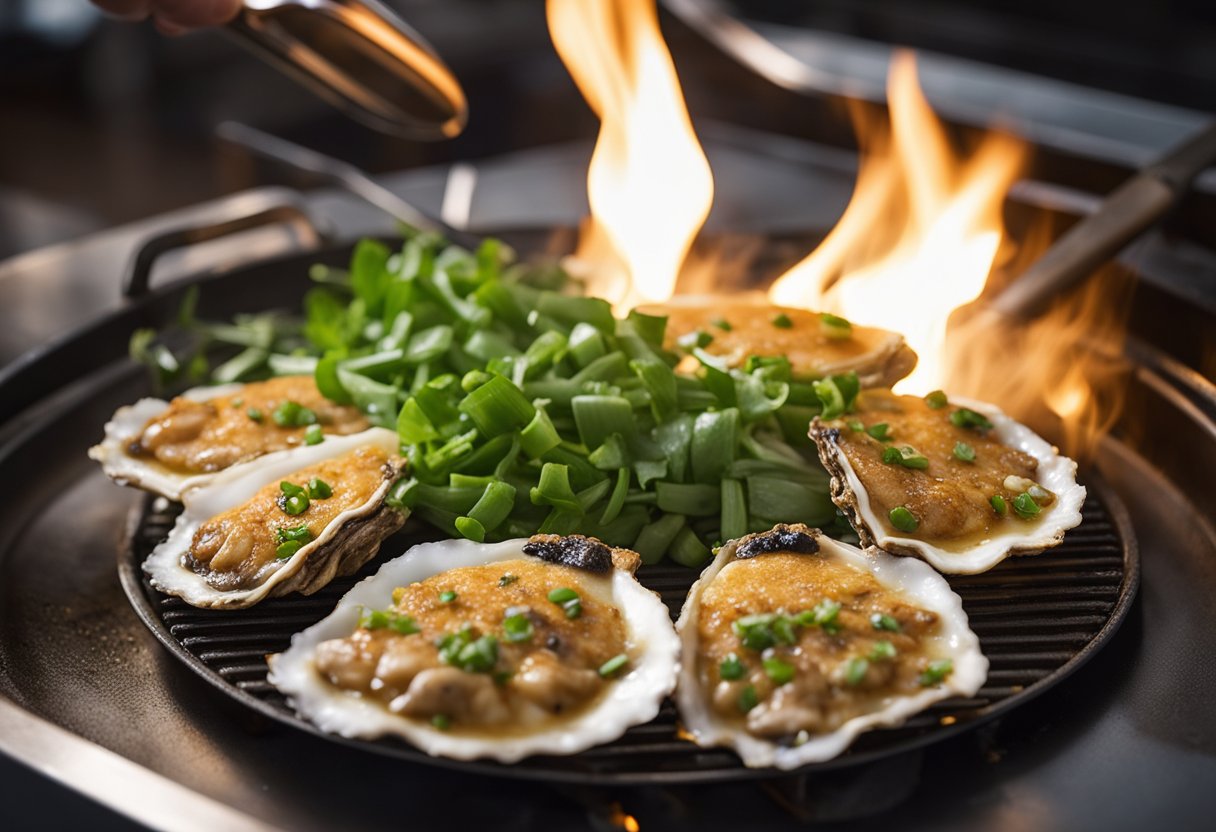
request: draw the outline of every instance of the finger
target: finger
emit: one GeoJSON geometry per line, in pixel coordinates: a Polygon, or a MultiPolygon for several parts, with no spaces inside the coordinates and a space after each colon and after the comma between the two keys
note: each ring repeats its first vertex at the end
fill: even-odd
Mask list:
{"type": "Polygon", "coordinates": [[[167,24],[172,24],[183,29],[219,25],[227,22],[235,17],[242,4],[242,0],[151,0],[152,9],[158,21],[167,24]]]}
{"type": "Polygon", "coordinates": [[[94,4],[109,16],[126,21],[141,21],[148,17],[150,10],[150,0],[93,0],[94,4]]]}

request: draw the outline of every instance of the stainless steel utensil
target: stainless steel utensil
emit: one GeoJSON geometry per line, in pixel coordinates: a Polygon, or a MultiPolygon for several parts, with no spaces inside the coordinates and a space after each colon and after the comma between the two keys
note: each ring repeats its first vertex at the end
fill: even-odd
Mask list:
{"type": "Polygon", "coordinates": [[[244,7],[226,29],[254,52],[293,77],[351,117],[377,130],[411,139],[436,140],[451,138],[461,133],[467,120],[467,104],[461,85],[430,45],[390,10],[374,0],[245,0],[244,7]]]}

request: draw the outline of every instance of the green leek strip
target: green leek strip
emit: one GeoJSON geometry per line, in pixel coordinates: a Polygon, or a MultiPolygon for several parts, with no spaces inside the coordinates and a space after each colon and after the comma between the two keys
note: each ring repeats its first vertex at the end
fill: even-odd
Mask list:
{"type": "Polygon", "coordinates": [[[736,448],[739,440],[739,411],[733,407],[720,411],[700,414],[695,420],[690,450],[693,480],[705,483],[716,483],[720,481],[727,467],[734,461],[736,448]]]}
{"type": "Polygon", "coordinates": [[[588,459],[590,463],[600,470],[605,471],[617,470],[631,464],[632,460],[631,455],[622,436],[615,433],[606,438],[604,442],[589,455],[588,459]]]}
{"type": "Polygon", "coordinates": [[[216,384],[230,383],[240,380],[264,365],[269,357],[269,351],[259,347],[248,347],[235,356],[214,369],[212,373],[212,379],[216,384]]]}
{"type": "Polygon", "coordinates": [[[545,379],[533,381],[526,381],[522,388],[526,397],[531,400],[542,399],[546,400],[553,406],[563,409],[569,409],[574,396],[584,393],[582,384],[571,379],[545,379]]]}
{"type": "Polygon", "coordinates": [[[641,529],[634,543],[634,550],[639,553],[644,564],[654,564],[659,562],[667,551],[678,533],[686,527],[686,520],[684,516],[676,514],[666,514],[641,529]]]}
{"type": "Polygon", "coordinates": [[[629,374],[628,359],[625,353],[618,351],[614,351],[594,360],[572,377],[571,381],[581,385],[588,382],[601,381],[609,381],[629,374]]]}
{"type": "Polygon", "coordinates": [[[579,512],[566,510],[555,507],[537,529],[537,533],[546,534],[569,535],[577,532],[583,520],[583,516],[579,512]]]}
{"type": "Polygon", "coordinates": [[[395,489],[397,498],[404,507],[416,509],[423,505],[460,515],[467,515],[483,494],[484,489],[479,487],[462,488],[429,485],[412,478],[400,489],[395,489]]]}
{"type": "Polygon", "coordinates": [[[353,401],[349,394],[341,384],[337,373],[340,360],[340,353],[328,353],[319,360],[314,375],[314,379],[319,391],[327,398],[339,404],[350,405],[353,401]]]}
{"type": "Polygon", "coordinates": [[[319,362],[318,358],[314,356],[304,356],[277,354],[269,354],[267,361],[272,373],[276,375],[313,375],[319,362]]]}
{"type": "Polygon", "coordinates": [[[756,375],[748,375],[736,372],[732,374],[735,391],[735,398],[743,422],[754,422],[777,411],[787,401],[789,390],[789,383],[774,381],[766,382],[756,375]]]}
{"type": "Polygon", "coordinates": [[[651,461],[653,460],[638,460],[634,462],[633,467],[639,482],[639,487],[645,489],[650,482],[663,479],[667,476],[667,462],[663,460],[651,461]]]}
{"type": "Polygon", "coordinates": [[[736,393],[734,381],[721,360],[700,349],[694,349],[693,354],[702,365],[704,373],[703,381],[706,388],[715,398],[720,407],[733,407],[736,403],[736,393]]]}
{"type": "Polygon", "coordinates": [[[584,445],[589,448],[598,448],[610,436],[615,433],[626,437],[633,436],[636,432],[636,423],[634,417],[633,408],[627,400],[618,396],[603,396],[579,395],[572,400],[572,408],[578,431],[584,445]]]}
{"type": "Polygon", "coordinates": [[[426,505],[420,505],[413,509],[413,515],[453,537],[464,537],[455,522],[461,515],[426,505]]]}
{"type": "Polygon", "coordinates": [[[631,362],[630,367],[642,382],[650,396],[650,404],[656,421],[663,423],[677,414],[679,405],[676,378],[672,370],[661,361],[651,359],[631,362]]]}
{"type": "Polygon", "coordinates": [[[652,349],[650,344],[640,336],[626,329],[618,328],[616,339],[618,345],[631,361],[653,361],[662,363],[659,357],[652,349]]]}
{"type": "Polygon", "coordinates": [[[339,365],[337,372],[340,383],[350,395],[355,405],[359,407],[373,424],[385,427],[393,427],[400,410],[401,403],[398,398],[398,389],[395,385],[381,383],[364,376],[349,372],[339,365]]]}
{"type": "Polygon", "coordinates": [[[508,434],[492,438],[462,459],[455,470],[463,474],[476,475],[491,475],[512,446],[514,437],[508,434]]]}
{"type": "Polygon", "coordinates": [[[717,515],[721,510],[720,487],[704,484],[682,484],[660,481],[655,484],[658,508],[665,512],[693,516],[706,516],[717,515]]]}
{"type": "Polygon", "coordinates": [[[407,444],[415,445],[425,442],[439,439],[440,435],[422,410],[415,398],[411,397],[402,407],[398,417],[397,431],[401,441],[407,444]]]}
{"type": "Polygon", "coordinates": [[[511,439],[510,447],[495,467],[493,476],[498,479],[504,479],[515,464],[521,448],[521,443],[518,436],[509,435],[511,439]]]}
{"type": "Polygon", "coordinates": [[[440,325],[416,332],[410,338],[405,348],[405,359],[407,363],[416,364],[430,361],[446,354],[452,345],[453,331],[451,327],[446,325],[440,325]]]}
{"type": "Polygon", "coordinates": [[[528,347],[524,354],[526,365],[525,377],[534,377],[561,361],[567,350],[567,338],[559,332],[546,332],[537,337],[528,347]]]}
{"type": "Polygon", "coordinates": [[[460,393],[459,383],[453,374],[445,374],[429,381],[416,392],[413,398],[422,412],[441,435],[450,436],[460,430],[460,413],[454,403],[456,395],[460,393]]]}
{"type": "Polygon", "coordinates": [[[437,473],[445,473],[449,467],[455,464],[462,458],[470,454],[478,437],[478,432],[474,429],[463,433],[455,435],[437,447],[429,448],[424,455],[424,463],[426,468],[437,473]]]}
{"type": "Polygon", "coordinates": [[[628,495],[631,477],[629,468],[623,467],[618,470],[617,480],[605,509],[599,520],[601,525],[608,525],[617,519],[625,505],[625,499],[628,495]]]}
{"type": "MultiPolygon", "coordinates": [[[[514,507],[516,492],[514,487],[504,482],[493,482],[485,486],[485,491],[464,517],[476,522],[477,526],[470,526],[469,531],[475,532],[480,528],[480,538],[474,538],[479,542],[483,541],[486,533],[495,529],[505,521],[514,507]]],[[[460,520],[456,520],[457,529],[461,527],[460,520]]]]}
{"type": "Polygon", "coordinates": [[[538,486],[531,489],[530,498],[532,503],[538,505],[547,505],[581,516],[584,512],[577,496],[571,486],[568,466],[554,463],[545,463],[542,469],[538,486]]]}
{"type": "Polygon", "coordinates": [[[783,436],[787,443],[795,448],[813,452],[814,444],[809,435],[809,426],[812,419],[819,413],[819,409],[800,405],[790,405],[787,398],[787,403],[778,410],[775,414],[783,436]]]}
{"type": "MultiPolygon", "coordinates": [[[[593,535],[609,545],[633,549],[636,540],[642,528],[649,523],[649,514],[643,506],[626,506],[616,518],[608,523],[599,523],[589,526],[583,533],[593,535]]],[[[584,525],[591,518],[584,518],[584,525]]]]}
{"type": "Polygon", "coordinates": [[[527,322],[527,316],[517,299],[515,294],[498,280],[491,279],[484,283],[472,293],[473,299],[482,306],[489,309],[498,319],[517,330],[525,329],[527,322]]]}
{"type": "Polygon", "coordinates": [[[786,402],[787,406],[795,405],[813,409],[816,414],[822,410],[822,403],[816,394],[812,383],[806,383],[792,380],[789,384],[789,392],[786,402]]]}
{"type": "Polygon", "coordinates": [[[610,304],[606,301],[598,298],[561,295],[553,292],[542,292],[538,300],[536,307],[540,314],[566,322],[571,326],[581,322],[588,323],[606,334],[611,334],[615,331],[616,323],[610,304]]]}
{"type": "Polygon", "coordinates": [[[414,319],[410,313],[403,309],[395,314],[388,332],[382,337],[377,346],[380,351],[384,351],[404,348],[413,325],[414,319]]]}
{"type": "Polygon", "coordinates": [[[461,375],[480,369],[484,366],[492,366],[497,362],[505,362],[508,366],[507,370],[497,371],[501,375],[510,375],[509,367],[512,361],[509,357],[499,358],[487,363],[474,358],[466,353],[458,344],[453,343],[443,355],[443,359],[450,368],[461,375]]]}
{"type": "Polygon", "coordinates": [[[459,409],[470,417],[484,436],[492,437],[527,426],[535,415],[536,409],[508,379],[498,375],[475,390],[459,403],[459,409]]]}
{"type": "Polygon", "coordinates": [[[557,447],[545,453],[541,460],[547,463],[557,463],[567,466],[571,482],[575,488],[584,489],[595,483],[607,478],[605,474],[597,469],[588,462],[586,457],[563,447],[557,447]]]}
{"type": "Polygon", "coordinates": [[[680,410],[687,413],[696,413],[720,406],[720,401],[715,395],[707,390],[701,389],[678,388],[678,401],[680,410]]]}
{"type": "Polygon", "coordinates": [[[668,319],[667,316],[649,315],[638,311],[634,309],[629,312],[626,319],[635,333],[654,348],[661,349],[664,341],[668,319]]]}
{"type": "Polygon", "coordinates": [[[830,522],[835,516],[835,508],[826,490],[782,478],[753,476],[747,479],[747,501],[753,518],[790,523],[801,522],[811,526],[818,526],[830,522]]]}
{"type": "Polygon", "coordinates": [[[362,239],[356,246],[351,259],[351,286],[356,296],[365,302],[369,315],[379,315],[386,286],[390,277],[386,267],[390,254],[389,248],[378,240],[362,239]]]}
{"type": "Polygon", "coordinates": [[[711,552],[698,538],[690,528],[685,527],[679,530],[668,549],[668,553],[672,560],[681,565],[691,568],[700,568],[712,557],[711,552]]]}
{"type": "Polygon", "coordinates": [[[494,477],[489,475],[477,476],[453,472],[449,476],[449,487],[456,488],[470,488],[475,487],[484,489],[487,486],[496,481],[494,477]]]}
{"type": "Polygon", "coordinates": [[[520,432],[520,441],[522,450],[532,459],[539,459],[547,452],[556,447],[562,442],[558,433],[545,410],[541,408],[537,408],[531,422],[520,432]]]}
{"type": "Polygon", "coordinates": [[[609,351],[603,334],[591,324],[580,322],[571,331],[568,340],[568,351],[574,362],[580,369],[586,367],[609,351]]]}
{"type": "Polygon", "coordinates": [[[428,279],[420,278],[419,283],[432,297],[452,315],[474,328],[482,328],[488,325],[492,316],[490,310],[461,298],[453,288],[450,277],[446,272],[438,269],[428,279]]]}
{"type": "Polygon", "coordinates": [[[736,479],[746,479],[752,476],[766,476],[793,480],[826,489],[828,478],[826,471],[816,462],[807,461],[799,464],[784,461],[778,462],[756,459],[737,459],[727,468],[726,476],[736,479]]]}
{"type": "Polygon", "coordinates": [[[464,352],[484,363],[501,356],[510,357],[515,357],[521,354],[508,339],[489,330],[475,330],[465,341],[463,345],[464,352]]]}
{"type": "Polygon", "coordinates": [[[591,508],[608,494],[613,485],[610,480],[606,479],[577,493],[577,498],[584,514],[589,512],[591,508]]]}
{"type": "Polygon", "coordinates": [[[454,523],[455,527],[459,534],[465,538],[479,543],[484,542],[486,534],[486,530],[482,524],[474,518],[467,516],[460,516],[455,519],[454,523]]]}
{"type": "Polygon", "coordinates": [[[676,418],[659,425],[655,430],[655,439],[668,463],[667,479],[677,482],[686,481],[692,439],[694,428],[694,417],[685,413],[676,418]]]}
{"type": "Polygon", "coordinates": [[[375,377],[380,380],[401,369],[405,356],[405,350],[398,348],[373,353],[341,361],[341,367],[345,370],[363,375],[375,377]]]}
{"type": "Polygon", "coordinates": [[[739,480],[726,478],[722,480],[720,489],[721,493],[721,515],[720,532],[722,540],[732,540],[742,537],[747,532],[747,510],[743,485],[739,480]]]}

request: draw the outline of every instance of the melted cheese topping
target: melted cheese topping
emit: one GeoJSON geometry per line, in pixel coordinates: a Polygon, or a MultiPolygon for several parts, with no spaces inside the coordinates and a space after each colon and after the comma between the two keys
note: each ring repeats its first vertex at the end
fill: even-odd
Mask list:
{"type": "Polygon", "coordinates": [[[323,499],[310,499],[307,509],[297,515],[288,515],[283,508],[284,493],[278,481],[263,487],[247,502],[204,522],[195,533],[190,549],[183,557],[183,563],[204,575],[209,584],[223,590],[255,587],[286,558],[279,559],[277,550],[281,542],[277,531],[306,526],[312,539],[316,539],[339,514],[366,504],[385,480],[389,457],[382,448],[370,445],[293,473],[286,481],[306,488],[312,478],[320,479],[330,487],[332,495],[323,499]]]}
{"type": "Polygon", "coordinates": [[[892,509],[903,505],[915,515],[920,525],[910,533],[887,524],[889,534],[946,543],[961,548],[1015,525],[1037,522],[1019,518],[1013,510],[1013,500],[1022,492],[1005,486],[1008,477],[1034,481],[1039,463],[1033,456],[1002,444],[984,431],[952,425],[949,415],[959,408],[952,404],[933,410],[918,396],[897,396],[887,391],[864,391],[858,398],[855,412],[830,424],[840,430],[838,443],[868,495],[874,514],[886,519],[892,509]],[[902,448],[909,445],[929,460],[927,469],[920,470],[882,462],[883,453],[888,447],[902,448]],[[889,427],[889,440],[881,441],[847,424],[855,419],[867,428],[885,422],[889,427]],[[973,463],[960,460],[953,453],[958,442],[971,446],[976,454],[973,463]],[[989,500],[999,494],[1009,506],[1005,515],[997,515],[989,500]]]}
{"type": "Polygon", "coordinates": [[[939,629],[938,614],[910,605],[870,575],[820,555],[777,552],[728,563],[706,588],[700,599],[698,675],[711,693],[713,708],[725,718],[739,721],[747,732],[771,738],[791,739],[801,731],[816,734],[832,732],[849,719],[881,708],[885,697],[912,694],[921,689],[921,676],[935,658],[928,643],[939,629]],[[833,627],[794,626],[794,644],[779,643],[760,652],[745,647],[733,624],[746,616],[772,613],[794,616],[827,600],[841,605],[833,627]],[[791,680],[778,684],[765,669],[764,660],[775,660],[793,667],[791,680]],[[742,664],[742,678],[723,678],[721,663],[734,655],[742,664]],[[870,617],[885,614],[897,623],[898,631],[876,629],[870,617]],[[748,689],[754,692],[754,707],[748,708],[748,689]],[[894,656],[884,647],[875,648],[881,641],[891,645],[894,656]]]}
{"type": "MultiPolygon", "coordinates": [[[[796,378],[815,378],[852,371],[865,375],[882,372],[903,344],[900,335],[883,330],[853,325],[850,337],[838,339],[828,337],[822,330],[819,314],[806,310],[763,304],[741,303],[737,300],[724,299],[717,304],[652,306],[641,309],[646,314],[667,315],[666,346],[674,350],[680,337],[700,330],[714,338],[704,351],[723,358],[732,366],[741,366],[748,356],[787,356],[796,378]],[[779,314],[784,314],[792,324],[787,329],[776,326],[771,322],[779,314]],[[716,324],[724,320],[731,329],[725,330],[716,324]]],[[[886,382],[891,383],[909,372],[916,361],[908,350],[908,364],[886,382]]]]}
{"type": "Polygon", "coordinates": [[[393,613],[410,619],[419,632],[405,635],[389,627],[357,630],[351,637],[324,642],[317,647],[316,664],[321,674],[336,686],[372,697],[403,716],[427,720],[435,718],[451,720],[450,731],[492,729],[496,735],[527,731],[540,723],[577,715],[599,697],[608,682],[597,671],[607,660],[626,652],[624,617],[609,600],[608,579],[573,568],[525,558],[447,571],[394,591],[393,613]],[[467,626],[470,641],[487,636],[496,640],[497,659],[492,667],[474,671],[443,662],[437,643],[467,626]],[[574,590],[580,597],[581,615],[569,618],[562,606],[547,599],[549,591],[564,587],[574,590]],[[532,635],[524,641],[511,642],[503,624],[508,615],[524,614],[531,625],[532,635]],[[455,598],[445,603],[440,595],[455,592],[455,598]]]}
{"type": "Polygon", "coordinates": [[[294,402],[314,412],[324,433],[342,435],[366,430],[370,424],[356,408],[337,405],[321,395],[312,376],[287,376],[244,385],[239,392],[202,402],[180,397],[173,399],[163,413],[150,420],[128,450],[133,456],[150,457],[169,469],[186,473],[202,473],[222,470],[236,463],[301,444],[307,427],[281,427],[273,420],[274,411],[285,402],[294,402]]]}

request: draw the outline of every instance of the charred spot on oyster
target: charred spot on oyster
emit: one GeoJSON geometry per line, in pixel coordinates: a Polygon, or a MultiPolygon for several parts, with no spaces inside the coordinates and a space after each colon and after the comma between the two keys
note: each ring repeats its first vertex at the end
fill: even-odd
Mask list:
{"type": "Polygon", "coordinates": [[[785,307],[733,297],[728,302],[711,297],[695,297],[676,300],[666,304],[642,307],[642,312],[667,316],[666,347],[678,350],[687,338],[700,336],[705,351],[722,359],[730,366],[741,366],[748,356],[786,356],[796,377],[804,379],[820,378],[855,371],[864,386],[889,386],[910,373],[916,364],[916,356],[898,333],[851,324],[841,319],[802,309],[785,307]]]}
{"type": "Polygon", "coordinates": [[[877,551],[863,552],[822,536],[818,530],[791,528],[816,542],[815,552],[800,552],[774,545],[744,557],[735,543],[725,545],[689,594],[677,625],[683,639],[685,658],[677,697],[685,724],[699,744],[734,746],[748,765],[787,768],[836,756],[861,730],[900,722],[935,701],[960,693],[970,696],[982,684],[987,667],[958,600],[943,579],[921,562],[896,559],[877,551]]]}
{"type": "MultiPolygon", "coordinates": [[[[297,710],[324,730],[348,736],[399,735],[431,754],[460,758],[491,757],[510,762],[532,753],[572,753],[619,736],[631,725],[651,720],[674,687],[679,645],[662,601],[637,583],[621,550],[611,550],[611,566],[601,573],[524,554],[525,539],[490,545],[450,539],[415,547],[351,590],[330,616],[294,638],[289,651],[271,658],[270,681],[286,694],[297,710]]],[[[595,550],[596,540],[570,542],[575,550],[595,550]]]]}
{"type": "Polygon", "coordinates": [[[606,573],[613,568],[613,553],[611,548],[597,539],[578,535],[564,536],[539,534],[531,537],[523,547],[523,552],[552,563],[575,567],[597,573],[606,573]]]}
{"type": "Polygon", "coordinates": [[[968,402],[948,402],[943,394],[930,400],[870,389],[859,394],[853,412],[828,422],[816,417],[809,432],[831,477],[832,498],[857,530],[863,544],[877,546],[893,553],[922,556],[944,572],[976,572],[990,567],[1009,553],[1029,553],[1059,544],[1064,531],[1079,523],[1084,490],[1075,483],[1075,465],[1038,437],[991,406],[968,402]]]}
{"type": "Polygon", "coordinates": [[[806,526],[779,524],[768,531],[750,534],[739,540],[736,547],[736,557],[743,559],[770,552],[790,552],[806,554],[812,554],[818,551],[819,547],[815,537],[806,526]]]}

